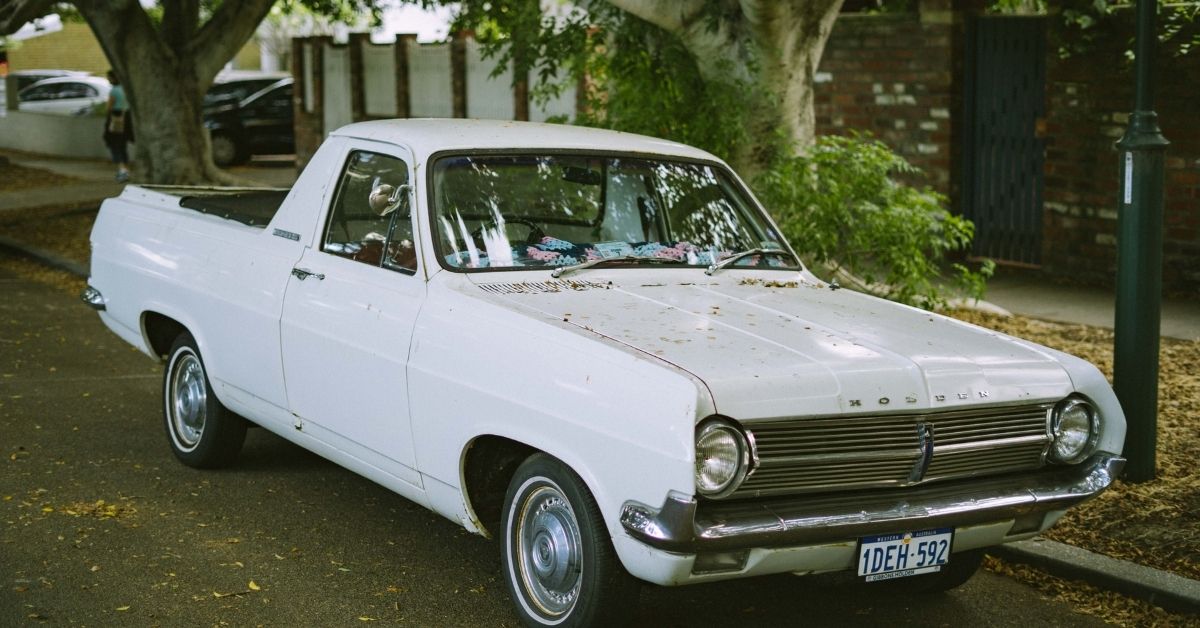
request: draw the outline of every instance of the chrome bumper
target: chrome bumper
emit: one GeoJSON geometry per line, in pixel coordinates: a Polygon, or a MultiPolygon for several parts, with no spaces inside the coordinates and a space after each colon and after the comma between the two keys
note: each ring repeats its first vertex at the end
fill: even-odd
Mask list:
{"type": "Polygon", "coordinates": [[[810,496],[756,501],[698,503],[695,498],[671,494],[659,509],[628,501],[622,509],[621,524],[631,536],[655,548],[679,553],[820,544],[891,532],[941,527],[974,525],[1061,510],[1095,496],[1111,485],[1124,467],[1125,458],[1101,452],[1079,466],[1016,476],[967,480],[910,490],[874,491],[815,497],[810,496]]]}

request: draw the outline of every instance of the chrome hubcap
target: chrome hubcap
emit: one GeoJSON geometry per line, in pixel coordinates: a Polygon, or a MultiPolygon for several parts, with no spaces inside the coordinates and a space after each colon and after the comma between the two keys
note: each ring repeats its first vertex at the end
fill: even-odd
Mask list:
{"type": "Polygon", "coordinates": [[[171,383],[171,408],[172,428],[182,448],[191,449],[197,445],[203,433],[206,417],[207,392],[203,368],[197,356],[189,353],[182,356],[177,361],[171,383]]]}
{"type": "Polygon", "coordinates": [[[520,513],[517,538],[521,580],[533,603],[547,616],[558,616],[570,611],[578,596],[582,579],[582,544],[577,520],[570,505],[556,486],[541,486],[534,490],[525,500],[520,513]]]}

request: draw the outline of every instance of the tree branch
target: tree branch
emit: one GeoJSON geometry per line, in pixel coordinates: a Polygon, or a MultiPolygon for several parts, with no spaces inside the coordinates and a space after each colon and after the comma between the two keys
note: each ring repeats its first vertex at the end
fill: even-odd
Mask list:
{"type": "Polygon", "coordinates": [[[611,4],[616,7],[672,33],[678,33],[697,17],[704,8],[704,0],[606,0],[611,4]]]}
{"type": "Polygon", "coordinates": [[[149,62],[162,44],[153,24],[139,3],[132,0],[77,0],[73,3],[87,22],[113,68],[125,80],[129,75],[124,62],[137,59],[149,62]]]}
{"type": "Polygon", "coordinates": [[[0,0],[0,35],[9,35],[20,29],[24,24],[53,12],[54,0],[0,0]]]}
{"type": "Polygon", "coordinates": [[[269,11],[275,0],[244,0],[237,2],[222,2],[212,17],[201,28],[187,45],[184,54],[190,54],[195,60],[196,78],[200,84],[206,87],[224,64],[228,62],[250,38],[269,11]]]}

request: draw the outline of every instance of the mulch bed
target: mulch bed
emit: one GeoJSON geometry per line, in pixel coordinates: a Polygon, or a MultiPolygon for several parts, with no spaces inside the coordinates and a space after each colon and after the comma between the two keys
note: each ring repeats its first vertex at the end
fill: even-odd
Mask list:
{"type": "Polygon", "coordinates": [[[6,192],[60,185],[77,182],[78,179],[41,169],[28,168],[9,163],[0,167],[0,192],[6,192]]]}
{"type": "Polygon", "coordinates": [[[45,208],[0,214],[0,233],[27,244],[51,251],[71,260],[87,263],[90,257],[90,234],[98,209],[93,203],[77,207],[45,208]]]}
{"type": "MultiPolygon", "coordinates": [[[[1172,572],[1193,579],[1200,579],[1200,465],[1196,464],[1200,457],[1200,340],[1186,341],[1165,338],[1161,339],[1157,455],[1157,478],[1137,485],[1121,481],[1097,498],[1071,510],[1045,537],[1100,553],[1172,572]]],[[[960,311],[952,313],[955,317],[1073,354],[1094,363],[1112,382],[1113,331],[1085,325],[1055,323],[1020,317],[1007,318],[975,312],[960,311]]]]}

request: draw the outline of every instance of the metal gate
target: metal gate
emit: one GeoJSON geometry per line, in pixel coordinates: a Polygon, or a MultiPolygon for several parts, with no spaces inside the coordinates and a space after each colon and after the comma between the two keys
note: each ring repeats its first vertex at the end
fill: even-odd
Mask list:
{"type": "Polygon", "coordinates": [[[973,255],[1002,261],[1033,265],[1040,263],[1043,213],[1044,144],[1041,127],[1045,109],[1045,56],[1046,20],[1042,17],[981,16],[970,21],[967,44],[965,111],[964,215],[976,224],[973,255]]]}

